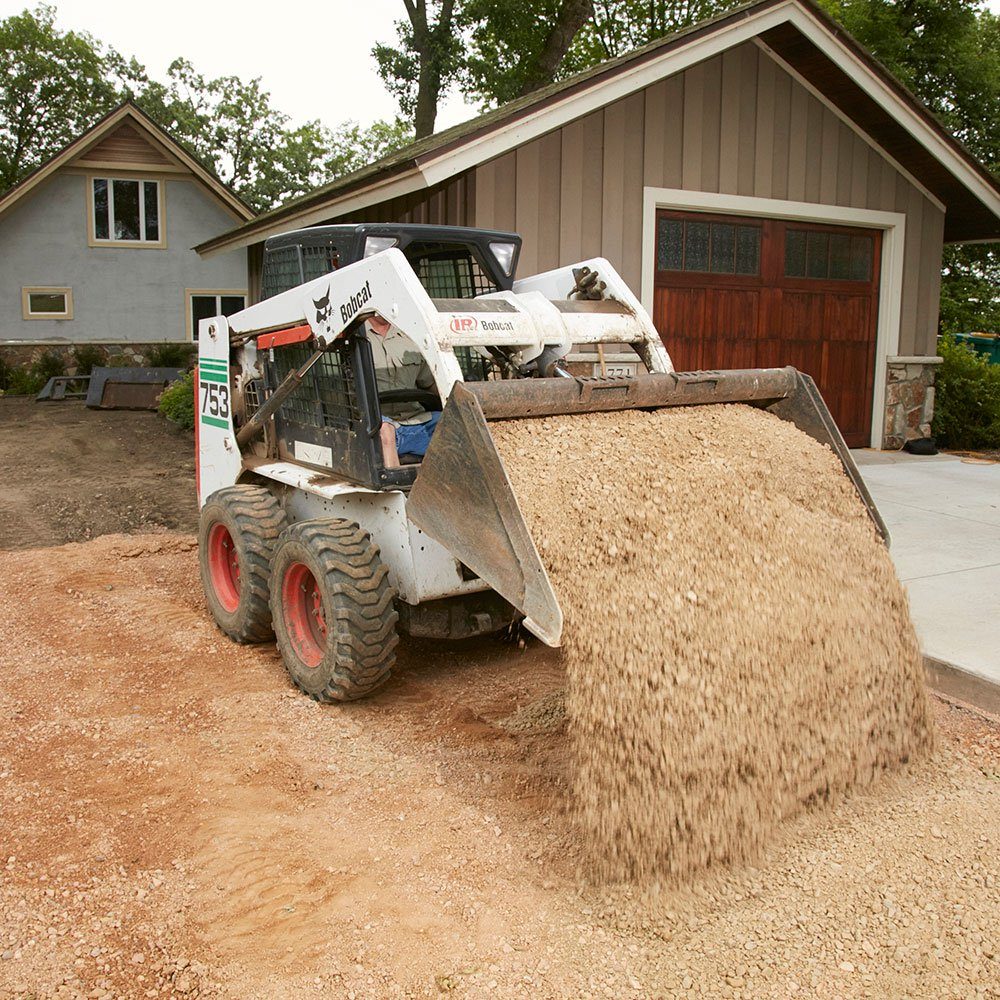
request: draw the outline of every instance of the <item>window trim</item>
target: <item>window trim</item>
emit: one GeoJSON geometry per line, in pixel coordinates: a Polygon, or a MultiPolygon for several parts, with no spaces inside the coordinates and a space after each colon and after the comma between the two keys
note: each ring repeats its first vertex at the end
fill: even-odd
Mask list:
{"type": "Polygon", "coordinates": [[[218,298],[225,296],[243,296],[245,309],[249,302],[248,289],[218,289],[186,288],[184,293],[185,323],[186,341],[191,342],[196,342],[196,332],[193,327],[192,314],[192,296],[214,296],[218,298]]]}
{"type": "MultiPolygon", "coordinates": [[[[162,176],[148,175],[130,172],[106,171],[97,173],[86,173],[85,178],[88,246],[100,248],[158,249],[166,249],[165,180],[162,176]],[[94,183],[97,179],[108,181],[110,193],[112,181],[125,180],[156,183],[157,187],[159,237],[158,241],[101,239],[96,238],[96,224],[94,200],[94,183]]],[[[140,220],[144,215],[144,200],[140,195],[140,220]]],[[[109,198],[109,209],[113,199],[109,198]]]]}
{"type": "Polygon", "coordinates": [[[59,321],[72,320],[74,316],[73,295],[72,288],[68,286],[22,286],[21,292],[22,308],[22,319],[27,320],[55,320],[59,321]],[[30,308],[30,295],[35,294],[52,294],[59,293],[64,295],[65,305],[65,311],[57,313],[44,313],[32,312],[30,308]]]}

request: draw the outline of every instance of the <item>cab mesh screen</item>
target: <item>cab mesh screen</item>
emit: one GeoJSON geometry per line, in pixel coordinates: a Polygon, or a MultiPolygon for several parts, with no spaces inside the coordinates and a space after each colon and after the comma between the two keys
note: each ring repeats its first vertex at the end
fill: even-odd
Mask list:
{"type": "Polygon", "coordinates": [[[406,247],[404,252],[418,278],[431,298],[470,298],[490,292],[496,292],[498,288],[470,249],[462,245],[441,243],[413,242],[406,247]]]}
{"type": "MultiPolygon", "coordinates": [[[[279,409],[281,416],[289,421],[311,426],[349,428],[361,420],[356,393],[354,377],[349,355],[349,345],[328,350],[308,373],[302,383],[285,401],[279,409]]],[[[291,345],[274,350],[275,385],[279,385],[288,373],[304,364],[313,353],[305,345],[291,345]]]]}

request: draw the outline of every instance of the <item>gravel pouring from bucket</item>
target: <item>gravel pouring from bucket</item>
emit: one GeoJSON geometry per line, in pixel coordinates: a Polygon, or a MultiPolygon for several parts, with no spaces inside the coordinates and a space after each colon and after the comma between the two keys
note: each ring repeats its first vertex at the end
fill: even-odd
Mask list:
{"type": "Polygon", "coordinates": [[[793,425],[835,452],[882,538],[888,543],[888,532],[847,447],[812,379],[791,367],[783,368],[656,374],[617,378],[544,378],[455,383],[407,501],[408,518],[525,615],[525,625],[546,644],[559,646],[563,617],[560,606],[488,428],[488,421],[664,407],[742,403],[762,408],[793,425]]]}

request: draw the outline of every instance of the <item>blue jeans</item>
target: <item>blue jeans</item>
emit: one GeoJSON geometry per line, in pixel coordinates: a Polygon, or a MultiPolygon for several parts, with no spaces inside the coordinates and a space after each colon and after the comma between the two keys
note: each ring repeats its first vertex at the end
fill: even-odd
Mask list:
{"type": "Polygon", "coordinates": [[[432,435],[441,416],[441,411],[431,411],[429,420],[423,423],[410,425],[398,423],[383,416],[383,422],[391,423],[395,427],[396,433],[396,447],[399,455],[410,454],[421,456],[425,455],[432,435]]]}

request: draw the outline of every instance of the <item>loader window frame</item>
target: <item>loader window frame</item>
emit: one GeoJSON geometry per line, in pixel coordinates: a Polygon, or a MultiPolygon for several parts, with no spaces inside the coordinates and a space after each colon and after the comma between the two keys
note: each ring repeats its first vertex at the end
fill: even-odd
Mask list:
{"type": "MultiPolygon", "coordinates": [[[[381,417],[371,347],[363,332],[363,324],[359,323],[332,346],[279,408],[274,417],[279,457],[372,489],[403,488],[413,484],[418,466],[385,469],[380,442],[381,417]],[[311,455],[329,454],[329,464],[318,464],[303,457],[307,452],[311,455]]],[[[313,351],[302,343],[272,349],[264,355],[265,380],[264,397],[271,395],[289,371],[302,365],[313,351]]]]}
{"type": "Polygon", "coordinates": [[[484,294],[499,291],[499,287],[483,264],[475,247],[464,243],[452,243],[440,241],[414,240],[404,247],[403,252],[425,290],[431,298],[471,299],[484,294]]]}

